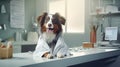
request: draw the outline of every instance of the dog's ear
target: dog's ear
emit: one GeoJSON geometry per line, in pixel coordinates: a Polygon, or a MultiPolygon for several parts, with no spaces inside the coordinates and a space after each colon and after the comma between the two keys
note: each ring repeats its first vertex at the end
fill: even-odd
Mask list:
{"type": "Polygon", "coordinates": [[[61,23],[61,24],[65,25],[66,20],[65,19],[64,17],[60,16],[59,19],[61,23]]]}
{"type": "Polygon", "coordinates": [[[58,17],[61,24],[65,25],[66,20],[62,15],[61,17],[59,13],[56,13],[54,14],[58,17]]]}
{"type": "Polygon", "coordinates": [[[37,20],[39,24],[45,23],[44,22],[46,17],[48,13],[46,12],[44,12],[43,15],[39,16],[38,16],[37,20]]]}
{"type": "Polygon", "coordinates": [[[41,20],[43,18],[41,17],[43,16],[38,16],[37,19],[38,24],[41,20]]]}

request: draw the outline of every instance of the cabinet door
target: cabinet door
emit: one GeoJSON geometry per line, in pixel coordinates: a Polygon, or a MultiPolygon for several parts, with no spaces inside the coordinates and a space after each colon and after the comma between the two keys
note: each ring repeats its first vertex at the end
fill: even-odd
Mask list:
{"type": "Polygon", "coordinates": [[[21,53],[21,45],[15,45],[13,48],[13,52],[16,53],[21,53]]]}
{"type": "Polygon", "coordinates": [[[25,52],[34,51],[36,46],[37,45],[22,45],[21,48],[21,52],[25,52]]]}

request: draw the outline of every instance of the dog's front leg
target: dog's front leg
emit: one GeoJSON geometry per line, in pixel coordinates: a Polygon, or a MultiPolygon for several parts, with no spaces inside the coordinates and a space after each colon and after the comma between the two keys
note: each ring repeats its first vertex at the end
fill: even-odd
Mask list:
{"type": "Polygon", "coordinates": [[[57,53],[57,57],[59,58],[63,58],[64,57],[61,53],[57,53]]]}
{"type": "Polygon", "coordinates": [[[52,53],[51,55],[50,52],[46,52],[42,57],[49,58],[47,59],[52,59],[53,57],[52,53]]]}
{"type": "Polygon", "coordinates": [[[48,54],[46,58],[51,59],[53,58],[52,54],[48,54]]]}

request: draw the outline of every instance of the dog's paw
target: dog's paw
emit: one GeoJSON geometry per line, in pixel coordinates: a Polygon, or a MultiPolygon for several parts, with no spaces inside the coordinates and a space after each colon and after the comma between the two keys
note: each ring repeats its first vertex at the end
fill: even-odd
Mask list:
{"type": "Polygon", "coordinates": [[[64,56],[63,55],[58,53],[57,56],[59,58],[63,58],[64,56]]]}
{"type": "Polygon", "coordinates": [[[46,57],[46,58],[51,59],[53,58],[52,54],[48,54],[46,57]]]}

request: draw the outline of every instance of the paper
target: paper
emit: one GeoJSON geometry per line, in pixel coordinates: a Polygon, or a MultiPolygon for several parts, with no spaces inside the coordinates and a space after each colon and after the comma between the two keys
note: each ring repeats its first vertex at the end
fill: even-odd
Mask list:
{"type": "Polygon", "coordinates": [[[25,9],[24,4],[24,0],[11,0],[10,3],[10,23],[11,27],[16,28],[24,28],[24,27],[25,23],[24,25],[25,21],[25,11],[24,7],[25,9]]]}
{"type": "Polygon", "coordinates": [[[105,40],[117,40],[118,27],[106,27],[105,32],[105,40]]]}

